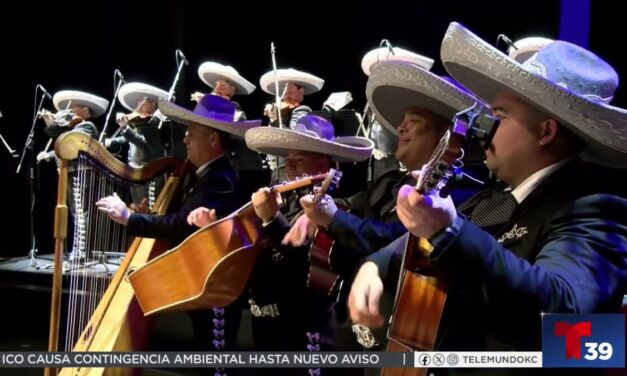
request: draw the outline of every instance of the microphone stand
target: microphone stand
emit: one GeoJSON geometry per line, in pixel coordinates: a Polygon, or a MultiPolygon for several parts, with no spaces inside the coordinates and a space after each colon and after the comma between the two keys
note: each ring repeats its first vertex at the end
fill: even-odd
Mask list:
{"type": "MultiPolygon", "coordinates": [[[[173,82],[169,90],[167,99],[170,103],[173,100],[176,86],[179,80],[181,72],[184,66],[189,64],[184,56],[180,59],[178,58],[180,57],[179,52],[182,54],[178,49],[175,54],[177,65],[177,71],[174,78],[173,82]]],[[[174,155],[175,148],[174,137],[174,131],[172,126],[170,126],[170,155],[174,155]]],[[[166,116],[161,113],[161,118],[157,128],[161,131],[163,124],[166,120],[166,116]]]]}
{"type": "MultiPolygon", "coordinates": [[[[16,154],[16,150],[13,150],[9,145],[2,135],[0,133],[0,139],[7,150],[12,157],[16,158],[19,156],[16,154]]],[[[4,117],[3,116],[2,112],[0,110],[0,118],[4,117]]]]}
{"type": "Polygon", "coordinates": [[[118,70],[114,70],[114,86],[116,86],[115,92],[108,111],[103,128],[98,141],[100,143],[104,146],[105,144],[105,137],[109,122],[113,109],[115,106],[116,99],[118,96],[119,91],[124,81],[123,77],[118,77],[118,70]],[[115,83],[117,79],[117,85],[115,83]]]}
{"type": "Polygon", "coordinates": [[[40,269],[40,267],[36,260],[36,253],[38,252],[36,248],[36,238],[34,228],[35,221],[34,217],[35,197],[35,170],[34,155],[33,151],[34,147],[34,132],[38,114],[41,110],[46,93],[44,91],[37,105],[37,93],[39,86],[37,86],[35,90],[35,99],[36,107],[31,128],[27,136],[17,169],[16,174],[20,173],[23,162],[24,163],[27,151],[29,155],[28,162],[28,175],[30,198],[30,237],[31,247],[28,256],[30,259],[29,267],[40,269]]]}

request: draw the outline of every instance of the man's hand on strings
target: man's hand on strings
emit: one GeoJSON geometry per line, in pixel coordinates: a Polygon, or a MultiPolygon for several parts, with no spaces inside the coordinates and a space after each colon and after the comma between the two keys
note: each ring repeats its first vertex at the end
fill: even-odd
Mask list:
{"type": "Polygon", "coordinates": [[[130,212],[126,204],[120,199],[116,192],[110,196],[105,197],[96,202],[96,207],[114,221],[123,225],[127,224],[130,212]]]}
{"type": "MultiPolygon", "coordinates": [[[[399,218],[405,227],[414,235],[420,237],[428,238],[440,230],[452,224],[457,217],[457,213],[452,199],[448,196],[444,198],[440,197],[439,192],[434,191],[427,195],[421,195],[413,186],[403,185],[399,191],[397,199],[397,213],[399,218]]],[[[415,170],[412,174],[419,181],[420,172],[415,170]]]]}

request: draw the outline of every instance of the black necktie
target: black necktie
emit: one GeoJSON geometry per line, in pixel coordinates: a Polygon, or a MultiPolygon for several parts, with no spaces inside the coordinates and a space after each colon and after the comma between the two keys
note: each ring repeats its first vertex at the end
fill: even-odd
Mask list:
{"type": "Polygon", "coordinates": [[[489,232],[497,231],[500,227],[509,221],[511,216],[516,208],[518,204],[514,196],[512,195],[511,190],[498,190],[492,191],[489,190],[481,192],[467,201],[457,209],[469,216],[472,221],[483,229],[489,232]]]}

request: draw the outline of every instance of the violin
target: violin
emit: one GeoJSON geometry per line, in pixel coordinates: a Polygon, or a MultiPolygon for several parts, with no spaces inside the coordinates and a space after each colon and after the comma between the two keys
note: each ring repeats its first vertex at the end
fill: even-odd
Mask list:
{"type": "Polygon", "coordinates": [[[127,121],[129,124],[133,124],[147,122],[151,120],[153,116],[152,114],[139,112],[140,111],[135,111],[131,113],[127,115],[126,114],[127,121]]]}
{"type": "MultiPolygon", "coordinates": [[[[300,105],[300,103],[293,101],[282,100],[280,104],[280,113],[282,117],[284,117],[290,114],[292,110],[300,105]]],[[[277,114],[276,108],[276,104],[272,103],[273,104],[267,104],[264,109],[264,116],[268,117],[271,119],[277,119],[276,112],[277,114]]]]}
{"type": "MultiPolygon", "coordinates": [[[[37,113],[39,118],[43,118],[47,116],[50,116],[55,124],[61,127],[72,127],[84,121],[82,117],[78,116],[70,109],[64,109],[66,110],[61,110],[56,113],[53,113],[47,110],[43,110],[37,113]]],[[[53,125],[47,123],[48,126],[53,125]]]]}

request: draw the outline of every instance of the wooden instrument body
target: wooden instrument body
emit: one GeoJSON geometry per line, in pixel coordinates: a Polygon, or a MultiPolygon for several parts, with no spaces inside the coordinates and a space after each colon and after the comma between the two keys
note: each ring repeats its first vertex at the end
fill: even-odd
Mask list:
{"type": "Polygon", "coordinates": [[[261,224],[250,203],[230,215],[199,230],[190,236],[178,246],[156,258],[129,276],[130,281],[142,309],[146,315],[160,312],[223,307],[232,303],[241,295],[265,242],[261,232],[261,224]]]}
{"type": "MultiPolygon", "coordinates": [[[[129,278],[142,309],[146,315],[161,312],[224,307],[234,302],[243,292],[261,251],[271,243],[264,236],[260,220],[256,216],[252,203],[248,203],[238,210],[226,217],[210,224],[191,235],[175,248],[156,258],[131,274],[129,278]]],[[[272,190],[281,193],[301,188],[325,180],[334,178],[335,169],[327,173],[300,179],[295,181],[272,187],[272,190]]]]}
{"type": "MultiPolygon", "coordinates": [[[[428,256],[434,250],[426,238],[418,238],[410,233],[405,249],[395,303],[388,332],[388,344],[387,351],[436,351],[441,320],[445,307],[449,283],[449,278],[431,264],[428,256]]],[[[418,192],[424,195],[440,193],[459,164],[459,158],[463,155],[462,146],[477,114],[473,108],[457,114],[450,128],[442,138],[427,164],[423,166],[416,188],[418,192]],[[462,120],[461,116],[470,113],[469,121],[462,120]]],[[[382,369],[383,376],[394,376],[427,375],[428,368],[396,369],[382,369]]]]}
{"type": "MultiPolygon", "coordinates": [[[[135,238],[86,326],[71,351],[135,351],[144,348],[150,321],[143,317],[127,277],[128,273],[146,263],[149,258],[167,249],[166,241],[144,238],[135,238]]],[[[142,168],[133,168],[122,163],[113,157],[102,145],[88,135],[80,132],[68,132],[59,137],[55,146],[55,150],[61,161],[59,184],[55,214],[55,255],[49,345],[49,351],[57,351],[59,326],[64,241],[67,235],[68,208],[66,203],[67,173],[68,160],[78,159],[79,152],[86,153],[99,164],[114,174],[132,181],[146,181],[162,171],[173,171],[172,175],[168,178],[153,208],[154,214],[165,214],[185,168],[181,160],[174,158],[165,158],[154,162],[142,168]]],[[[60,370],[47,368],[45,375],[128,375],[137,374],[136,370],[126,368],[122,369],[106,368],[64,368],[60,370]]]]}
{"type": "MultiPolygon", "coordinates": [[[[333,270],[331,259],[336,241],[327,233],[325,229],[319,227],[316,231],[310,247],[309,254],[310,268],[307,283],[308,287],[323,294],[330,295],[335,291],[337,283],[340,281],[340,276],[337,272],[333,270]]],[[[338,210],[349,211],[347,207],[338,205],[338,210]]]]}

